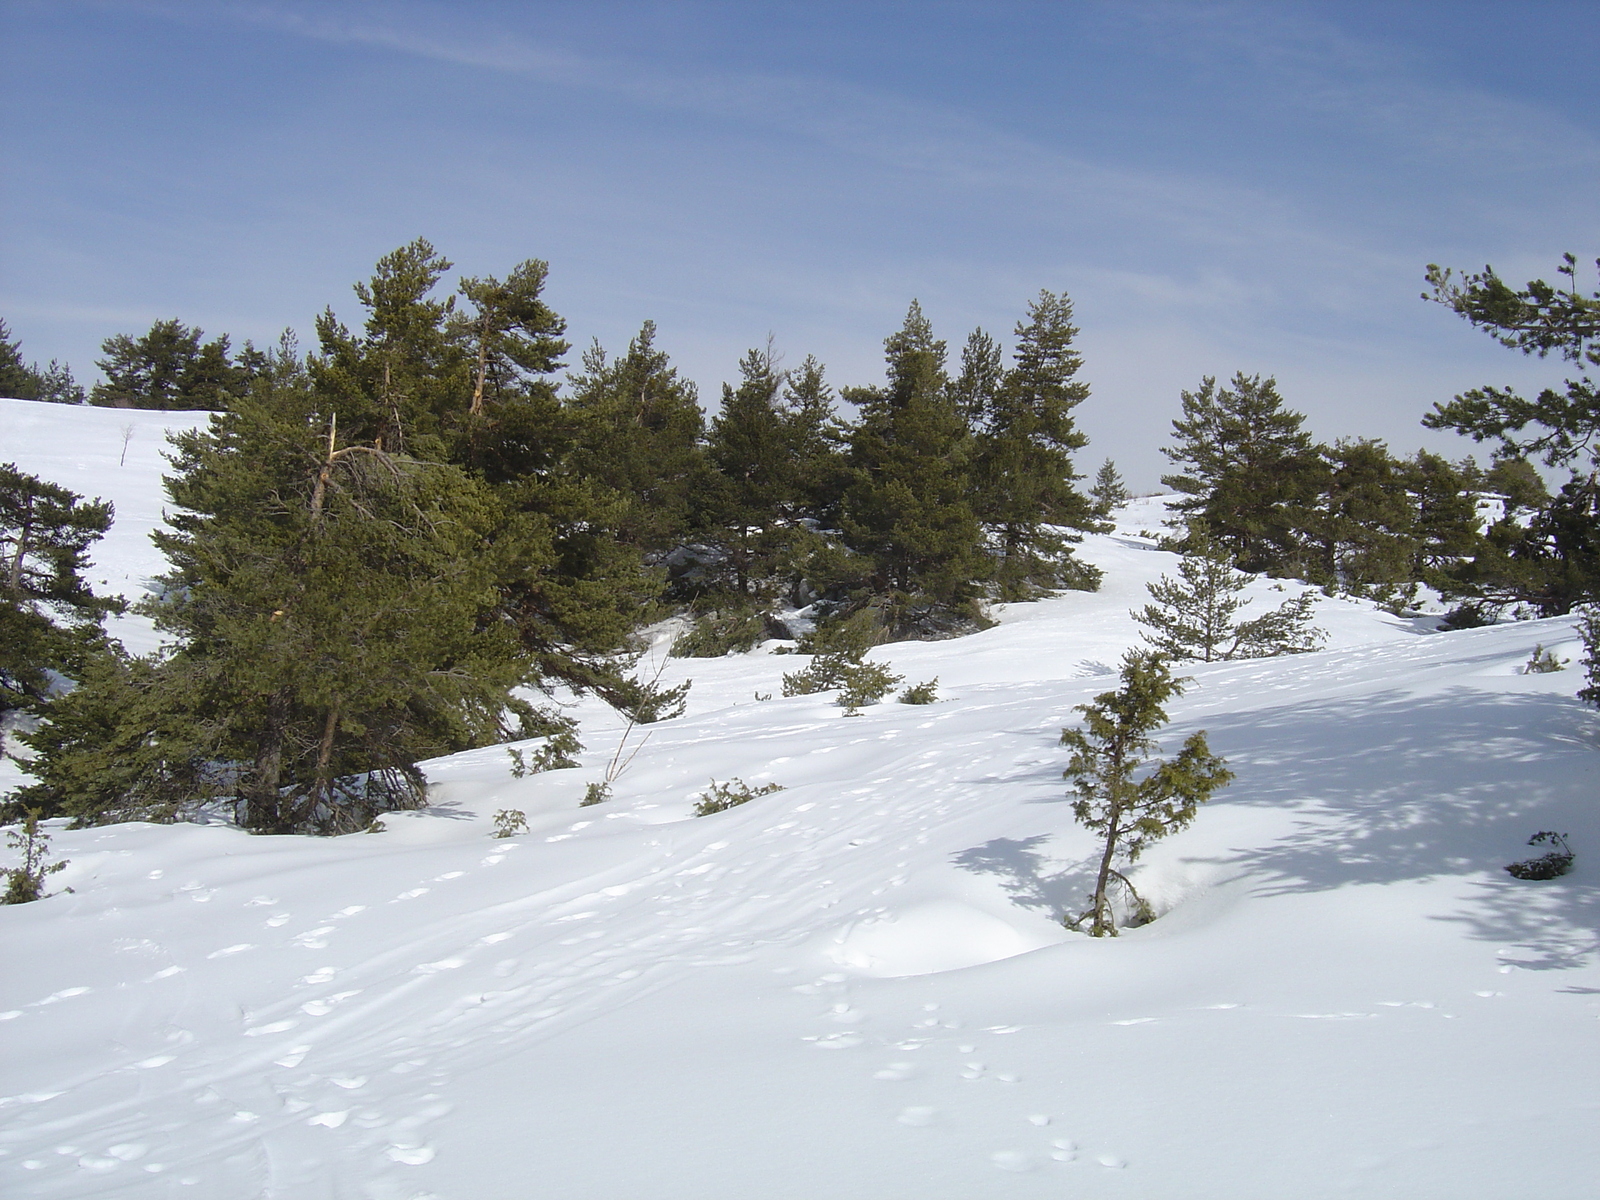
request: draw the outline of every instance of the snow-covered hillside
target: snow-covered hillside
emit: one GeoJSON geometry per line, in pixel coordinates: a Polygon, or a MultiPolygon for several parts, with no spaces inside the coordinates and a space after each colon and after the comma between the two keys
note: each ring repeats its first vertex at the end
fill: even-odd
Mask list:
{"type": "MultiPolygon", "coordinates": [[[[1067,804],[1058,736],[1138,637],[1127,611],[1175,560],[1136,534],[1160,521],[1160,501],[1139,501],[1083,554],[1106,570],[1105,589],[1002,610],[997,628],[954,642],[891,645],[873,653],[912,681],[939,677],[936,706],[878,705],[848,719],[823,696],[780,698],[779,677],[806,660],[766,653],[668,664],[664,680],[695,679],[688,714],[655,727],[605,806],[576,807],[618,746],[617,719],[583,706],[584,767],[518,779],[503,747],[428,763],[434,806],[385,818],[385,832],[332,839],[249,836],[223,824],[52,830],[72,893],[0,911],[0,1193],[9,1197],[660,1200],[971,1200],[978,1197],[1260,1198],[1589,1197],[1600,1177],[1600,822],[1595,818],[1600,716],[1574,700],[1580,673],[1521,674],[1536,642],[1578,658],[1571,622],[1556,620],[1441,634],[1354,603],[1321,602],[1330,649],[1292,658],[1195,667],[1165,743],[1203,727],[1239,776],[1184,832],[1149,852],[1136,875],[1163,918],[1111,941],[1066,933],[1058,914],[1083,907],[1093,846],[1067,804]],[[1578,867],[1559,882],[1519,883],[1500,870],[1540,828],[1571,833],[1578,867]],[[712,776],[785,789],[707,819],[689,812],[712,776]],[[494,840],[494,812],[524,810],[529,832],[494,840]]],[[[160,507],[156,426],[171,417],[0,402],[0,459],[118,504],[120,522],[97,559],[111,585],[135,590],[160,566],[143,540],[160,507]],[[138,422],[121,468],[121,426],[138,422]]],[[[1283,596],[1262,583],[1257,609],[1283,596]]]]}

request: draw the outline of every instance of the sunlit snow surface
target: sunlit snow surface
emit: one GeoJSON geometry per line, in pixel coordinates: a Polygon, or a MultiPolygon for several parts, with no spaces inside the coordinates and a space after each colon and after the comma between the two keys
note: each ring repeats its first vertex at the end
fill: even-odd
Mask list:
{"type": "MultiPolygon", "coordinates": [[[[768,654],[670,663],[665,679],[695,678],[688,715],[656,727],[604,806],[576,807],[617,747],[618,721],[586,706],[584,768],[515,780],[501,748],[432,762],[433,808],[386,818],[387,832],[330,839],[251,837],[223,825],[52,830],[72,894],[0,911],[0,1194],[9,1197],[662,1200],[968,1200],[975,1197],[1261,1198],[1591,1196],[1600,1173],[1600,974],[1596,960],[1600,716],[1574,701],[1581,673],[1520,674],[1536,641],[1578,658],[1567,620],[1440,634],[1352,603],[1320,603],[1332,648],[1312,656],[1195,667],[1165,742],[1204,728],[1239,780],[1141,863],[1137,879],[1164,917],[1112,941],[1067,934],[1057,915],[1082,906],[1094,847],[1065,802],[1059,729],[1100,690],[1137,633],[1126,612],[1175,560],[1134,535],[1160,522],[1160,502],[1141,501],[1083,552],[1108,572],[1104,590],[1009,608],[983,635],[874,652],[913,682],[939,676],[938,705],[879,705],[850,720],[825,697],[780,698],[779,676],[806,660],[768,654]],[[1516,882],[1499,870],[1539,828],[1571,833],[1578,868],[1556,883],[1516,882]],[[710,819],[688,815],[711,776],[787,789],[710,819]],[[528,834],[492,839],[493,812],[524,809],[528,834]]],[[[125,522],[96,556],[104,577],[133,594],[161,567],[142,540],[159,510],[157,415],[0,402],[0,459],[116,501],[125,522]],[[138,423],[122,468],[120,426],[138,423]]],[[[1264,583],[1256,609],[1284,598],[1264,583]]]]}

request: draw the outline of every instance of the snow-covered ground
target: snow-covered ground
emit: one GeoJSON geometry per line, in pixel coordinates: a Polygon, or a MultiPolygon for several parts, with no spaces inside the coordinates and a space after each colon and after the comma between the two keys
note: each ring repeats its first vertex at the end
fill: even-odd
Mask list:
{"type": "MultiPolygon", "coordinates": [[[[1568,620],[1441,634],[1355,603],[1319,603],[1330,648],[1309,656],[1195,667],[1165,742],[1204,727],[1239,779],[1141,863],[1136,879],[1165,915],[1112,941],[1066,933],[1058,914],[1083,907],[1093,843],[1069,813],[1058,736],[1138,637],[1127,611],[1175,560],[1135,534],[1160,522],[1160,500],[1142,500],[1083,552],[1107,571],[1104,590],[1008,608],[985,634],[874,652],[913,682],[938,676],[936,706],[878,705],[848,719],[823,696],[781,698],[779,677],[806,660],[767,653],[667,664],[665,680],[695,678],[687,715],[654,727],[605,806],[576,807],[617,747],[620,723],[585,706],[583,768],[517,779],[501,747],[428,763],[434,806],[386,818],[385,832],[332,839],[253,837],[223,825],[52,830],[72,893],[0,911],[0,1194],[17,1197],[692,1200],[971,1200],[976,1197],[1281,1198],[1589,1197],[1600,1177],[1598,714],[1574,700],[1581,673],[1521,674],[1536,642],[1579,656],[1568,620]],[[1519,883],[1500,870],[1540,828],[1571,833],[1578,866],[1559,882],[1519,883]],[[708,819],[689,812],[712,776],[786,789],[708,819]],[[496,841],[491,818],[506,807],[527,813],[528,833],[496,841]]],[[[0,459],[118,503],[119,525],[96,558],[105,579],[134,593],[160,566],[143,540],[159,509],[157,427],[174,416],[0,403],[0,459]]],[[[1256,609],[1283,598],[1265,583],[1256,609]]]]}

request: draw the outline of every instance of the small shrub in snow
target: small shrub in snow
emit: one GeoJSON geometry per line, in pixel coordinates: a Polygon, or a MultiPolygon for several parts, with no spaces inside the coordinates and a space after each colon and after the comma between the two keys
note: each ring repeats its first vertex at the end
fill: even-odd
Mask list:
{"type": "Polygon", "coordinates": [[[699,795],[693,811],[695,816],[701,817],[728,810],[757,798],[783,790],[782,785],[772,782],[753,789],[738,778],[720,784],[713,778],[709,789],[699,795]]]}
{"type": "Polygon", "coordinates": [[[926,705],[935,703],[937,699],[937,686],[938,680],[936,676],[934,679],[910,686],[897,697],[900,703],[915,705],[926,705]]]}
{"type": "Polygon", "coordinates": [[[746,610],[710,611],[696,619],[691,629],[675,640],[669,653],[675,657],[716,658],[732,653],[744,653],[754,648],[766,634],[766,618],[762,612],[746,610]]]}
{"type": "Polygon", "coordinates": [[[1541,643],[1536,646],[1523,670],[1523,674],[1538,674],[1559,672],[1567,666],[1570,660],[1558,659],[1552,650],[1546,649],[1541,643]]]}
{"type": "Polygon", "coordinates": [[[904,678],[892,672],[885,664],[860,662],[851,664],[844,671],[843,683],[836,703],[845,710],[845,716],[857,716],[861,707],[878,702],[904,678]]]}
{"type": "Polygon", "coordinates": [[[22,851],[23,865],[19,867],[0,869],[7,883],[0,902],[9,905],[35,901],[45,896],[44,887],[47,877],[65,868],[67,860],[45,866],[44,861],[49,855],[49,835],[39,828],[39,813],[33,810],[23,819],[20,829],[7,830],[7,848],[22,851]]]}
{"type": "Polygon", "coordinates": [[[592,782],[587,785],[584,796],[580,803],[580,807],[594,806],[609,800],[612,793],[610,782],[592,782]]]}
{"type": "Polygon", "coordinates": [[[1528,845],[1548,844],[1553,847],[1550,851],[1538,857],[1509,864],[1504,869],[1515,878],[1526,880],[1546,880],[1559,877],[1569,872],[1575,857],[1566,840],[1567,835],[1550,831],[1540,831],[1529,839],[1528,845]]]}
{"type": "Polygon", "coordinates": [[[837,689],[840,693],[837,702],[849,716],[858,715],[860,707],[877,702],[904,679],[883,664],[861,661],[860,652],[835,652],[817,654],[810,665],[801,671],[783,675],[782,691],[785,697],[810,694],[837,689]]]}
{"type": "Polygon", "coordinates": [[[1060,741],[1074,752],[1064,773],[1077,797],[1072,809],[1078,822],[1104,838],[1091,906],[1076,918],[1063,918],[1068,928],[1078,930],[1088,920],[1090,936],[1117,936],[1110,888],[1121,887],[1134,909],[1134,924],[1148,923],[1155,915],[1125,875],[1113,865],[1120,860],[1132,864],[1150,843],[1189,826],[1200,804],[1235,777],[1222,759],[1211,754],[1203,731],[1189,736],[1176,758],[1154,764],[1154,769],[1136,778],[1145,756],[1159,747],[1150,733],[1167,723],[1164,702],[1183,693],[1183,681],[1173,677],[1168,661],[1151,652],[1133,650],[1125,655],[1121,669],[1121,688],[1098,695],[1093,704],[1076,706],[1084,714],[1086,728],[1063,729],[1060,741]]]}
{"type": "Polygon", "coordinates": [[[491,836],[500,839],[508,838],[529,832],[526,815],[522,810],[510,809],[497,810],[494,816],[495,833],[491,836]]]}

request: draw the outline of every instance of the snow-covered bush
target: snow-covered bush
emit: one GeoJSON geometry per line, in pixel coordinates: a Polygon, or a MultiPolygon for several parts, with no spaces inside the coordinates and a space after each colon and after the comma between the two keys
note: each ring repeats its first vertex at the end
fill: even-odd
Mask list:
{"type": "Polygon", "coordinates": [[[725,811],[760,797],[784,790],[782,785],[772,782],[753,789],[737,777],[725,783],[719,783],[713,778],[707,791],[699,795],[693,811],[695,816],[702,817],[725,811]]]}

